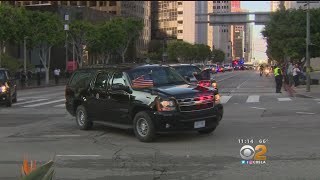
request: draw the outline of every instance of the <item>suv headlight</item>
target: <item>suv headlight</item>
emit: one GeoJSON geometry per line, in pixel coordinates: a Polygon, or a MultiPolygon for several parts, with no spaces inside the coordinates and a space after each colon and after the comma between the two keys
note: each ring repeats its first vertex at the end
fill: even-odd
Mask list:
{"type": "Polygon", "coordinates": [[[175,100],[171,99],[158,99],[157,102],[157,110],[160,111],[174,111],[178,108],[177,107],[175,100]]]}
{"type": "Polygon", "coordinates": [[[4,85],[0,87],[0,92],[6,92],[7,91],[7,87],[4,85]]]}

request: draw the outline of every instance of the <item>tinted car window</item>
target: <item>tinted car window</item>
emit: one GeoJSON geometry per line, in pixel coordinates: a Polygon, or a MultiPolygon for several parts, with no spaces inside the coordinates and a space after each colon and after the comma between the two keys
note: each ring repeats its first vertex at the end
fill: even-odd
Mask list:
{"type": "Polygon", "coordinates": [[[186,76],[189,77],[193,77],[193,73],[195,72],[200,73],[201,71],[198,67],[194,66],[177,66],[173,68],[175,69],[175,70],[184,77],[186,76]]]}
{"type": "Polygon", "coordinates": [[[128,74],[130,78],[131,82],[135,82],[135,81],[140,78],[144,78],[139,82],[146,83],[152,83],[152,86],[156,86],[173,85],[185,84],[187,83],[181,75],[179,74],[174,70],[168,67],[148,67],[146,68],[139,68],[128,71],[128,74]]]}
{"type": "Polygon", "coordinates": [[[91,73],[89,72],[76,72],[73,77],[69,84],[70,86],[81,87],[85,87],[89,85],[91,78],[91,73]]]}
{"type": "Polygon", "coordinates": [[[107,73],[100,73],[97,77],[95,83],[95,88],[100,89],[105,89],[107,87],[107,83],[109,78],[109,74],[107,73]]]}

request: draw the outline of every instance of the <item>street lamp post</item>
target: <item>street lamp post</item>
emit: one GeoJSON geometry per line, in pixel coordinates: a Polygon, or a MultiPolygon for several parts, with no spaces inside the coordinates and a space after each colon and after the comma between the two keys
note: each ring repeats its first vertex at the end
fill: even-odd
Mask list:
{"type": "Polygon", "coordinates": [[[26,35],[24,38],[24,72],[26,75],[27,71],[27,66],[26,68],[27,64],[27,46],[26,48],[27,44],[27,40],[28,38],[26,35]]]}
{"type": "Polygon", "coordinates": [[[67,11],[64,17],[65,22],[64,27],[65,32],[66,36],[65,44],[66,52],[65,59],[66,57],[65,62],[66,60],[66,66],[65,70],[67,70],[68,66],[68,35],[67,31],[69,30],[69,25],[68,23],[69,19],[69,15],[67,11]]]}
{"type": "Polygon", "coordinates": [[[309,52],[310,36],[310,12],[309,8],[310,10],[310,4],[308,0],[307,3],[307,29],[306,33],[307,31],[306,38],[306,57],[307,69],[306,67],[307,75],[306,92],[310,92],[310,56],[309,52]]]}

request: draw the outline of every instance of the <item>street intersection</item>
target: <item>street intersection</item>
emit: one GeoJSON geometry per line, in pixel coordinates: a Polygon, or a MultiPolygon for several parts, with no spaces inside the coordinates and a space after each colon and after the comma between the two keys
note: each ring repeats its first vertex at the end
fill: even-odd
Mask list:
{"type": "Polygon", "coordinates": [[[64,86],[59,86],[24,90],[18,91],[18,102],[10,108],[0,106],[0,179],[18,179],[23,159],[25,155],[41,164],[53,158],[55,159],[56,178],[61,180],[82,179],[98,180],[111,179],[209,179],[297,179],[301,178],[312,179],[320,179],[320,143],[318,139],[320,134],[320,100],[312,98],[292,97],[283,89],[281,94],[275,93],[274,77],[260,77],[256,71],[236,71],[212,75],[217,80],[222,103],[224,107],[225,113],[221,123],[213,134],[203,136],[193,132],[160,135],[154,143],[142,143],[135,138],[132,132],[111,128],[96,124],[91,131],[82,131],[77,128],[74,118],[67,113],[64,106],[64,86]],[[257,165],[241,164],[240,149],[246,143],[240,143],[241,139],[253,140],[252,147],[261,144],[259,140],[267,138],[267,142],[263,143],[267,148],[266,157],[266,164],[257,165]]]}

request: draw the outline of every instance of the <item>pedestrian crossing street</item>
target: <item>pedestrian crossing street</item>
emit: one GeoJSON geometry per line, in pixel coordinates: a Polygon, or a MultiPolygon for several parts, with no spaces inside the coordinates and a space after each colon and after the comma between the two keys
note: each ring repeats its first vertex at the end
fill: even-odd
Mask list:
{"type": "MultiPolygon", "coordinates": [[[[245,103],[249,104],[256,103],[263,103],[267,102],[271,103],[276,102],[289,102],[298,101],[302,99],[300,98],[288,97],[280,97],[264,95],[222,95],[220,99],[221,104],[241,104],[245,103]]],[[[50,107],[63,109],[64,107],[65,109],[65,99],[63,98],[59,99],[47,98],[40,97],[34,98],[30,97],[32,98],[22,98],[18,99],[18,102],[13,104],[13,107],[26,108],[46,108],[50,107]]],[[[320,99],[311,99],[311,101],[320,104],[320,99]]]]}

